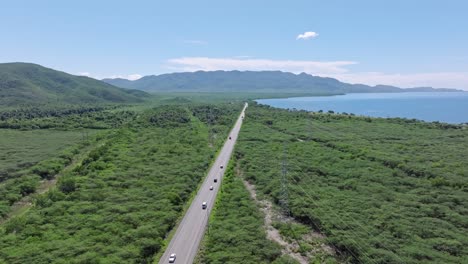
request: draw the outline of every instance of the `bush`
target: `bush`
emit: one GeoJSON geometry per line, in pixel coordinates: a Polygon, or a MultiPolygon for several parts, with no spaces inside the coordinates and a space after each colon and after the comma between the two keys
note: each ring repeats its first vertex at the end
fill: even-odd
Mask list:
{"type": "Polygon", "coordinates": [[[41,178],[49,180],[54,178],[55,175],[63,168],[66,163],[66,161],[62,159],[50,159],[52,160],[47,160],[39,163],[32,168],[32,172],[40,176],[41,178]]]}
{"type": "Polygon", "coordinates": [[[76,189],[76,183],[75,179],[71,176],[70,175],[66,175],[61,177],[58,182],[58,187],[60,191],[66,194],[68,194],[75,191],[76,189]]]}

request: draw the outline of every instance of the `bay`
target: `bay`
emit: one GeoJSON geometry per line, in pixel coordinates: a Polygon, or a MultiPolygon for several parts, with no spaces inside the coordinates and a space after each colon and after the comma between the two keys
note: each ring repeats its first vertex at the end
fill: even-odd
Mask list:
{"type": "Polygon", "coordinates": [[[450,123],[468,123],[468,92],[413,92],[409,93],[360,93],[330,96],[304,97],[283,98],[275,99],[260,99],[256,100],[258,103],[280,108],[313,111],[317,111],[321,110],[325,112],[329,110],[340,113],[344,112],[359,115],[375,117],[396,117],[422,120],[430,122],[435,121],[450,123]]]}

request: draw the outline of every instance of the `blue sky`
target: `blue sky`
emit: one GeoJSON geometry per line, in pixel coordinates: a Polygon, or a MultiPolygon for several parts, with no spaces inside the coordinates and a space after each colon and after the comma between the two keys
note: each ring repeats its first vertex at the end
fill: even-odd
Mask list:
{"type": "Polygon", "coordinates": [[[157,74],[179,71],[210,70],[279,70],[333,77],[353,83],[390,84],[406,87],[427,85],[468,89],[468,0],[426,0],[386,1],[382,0],[272,1],[106,1],[32,1],[3,1],[0,11],[0,62],[24,61],[32,62],[74,74],[82,74],[97,78],[116,77],[136,78],[142,75],[157,74]],[[311,38],[297,38],[308,31],[311,38]]]}

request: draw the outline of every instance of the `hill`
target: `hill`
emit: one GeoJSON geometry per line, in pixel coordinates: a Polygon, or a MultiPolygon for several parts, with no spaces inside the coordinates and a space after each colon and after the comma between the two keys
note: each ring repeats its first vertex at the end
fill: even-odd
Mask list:
{"type": "Polygon", "coordinates": [[[54,102],[71,104],[84,103],[129,103],[142,101],[143,96],[147,96],[146,92],[130,90],[119,88],[101,81],[82,76],[76,76],[44,67],[36,64],[26,63],[2,63],[0,66],[0,105],[5,106],[11,106],[29,104],[42,104],[54,102]]]}
{"type": "Polygon", "coordinates": [[[103,79],[103,81],[119,87],[154,92],[185,92],[189,91],[194,92],[294,92],[324,94],[358,93],[369,92],[410,92],[433,91],[459,91],[454,89],[436,89],[428,87],[405,89],[392,86],[383,85],[371,86],[360,84],[348,84],[332,78],[314,76],[304,73],[298,74],[276,71],[198,71],[196,72],[188,72],[146,76],[140,79],[133,81],[119,78],[117,79],[103,79]]]}

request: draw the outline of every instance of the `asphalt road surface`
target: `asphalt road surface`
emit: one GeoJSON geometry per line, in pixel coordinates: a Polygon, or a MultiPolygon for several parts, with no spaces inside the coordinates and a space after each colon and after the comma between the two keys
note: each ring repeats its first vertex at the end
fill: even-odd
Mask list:
{"type": "Polygon", "coordinates": [[[244,115],[248,104],[246,103],[241,113],[229,135],[232,139],[227,139],[222,149],[199,190],[197,194],[178,227],[159,263],[169,263],[169,255],[175,253],[176,255],[176,263],[180,264],[184,263],[193,263],[195,257],[198,251],[199,245],[208,226],[209,215],[211,211],[221,184],[223,175],[229,161],[240,130],[244,115]],[[202,209],[202,202],[207,202],[207,209],[202,209]],[[210,186],[213,186],[214,190],[210,190],[210,186]],[[218,180],[215,184],[214,179],[218,180]]]}

